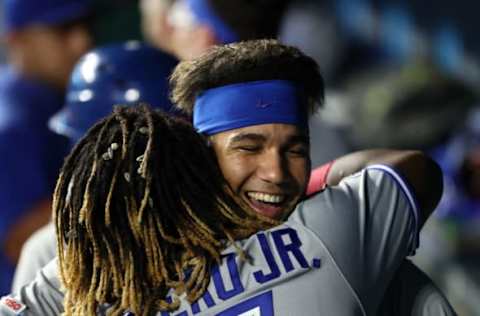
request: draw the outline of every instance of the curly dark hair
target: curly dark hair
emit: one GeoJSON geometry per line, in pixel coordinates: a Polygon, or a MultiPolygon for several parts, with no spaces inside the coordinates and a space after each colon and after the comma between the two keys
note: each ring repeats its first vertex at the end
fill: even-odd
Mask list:
{"type": "Polygon", "coordinates": [[[307,102],[303,102],[308,108],[308,113],[312,113],[323,103],[324,84],[317,65],[315,61],[294,47],[281,44],[275,40],[264,39],[237,43],[214,47],[205,54],[194,60],[181,62],[175,69],[170,79],[171,91],[171,98],[178,108],[191,116],[196,97],[205,90],[226,85],[244,82],[264,80],[288,80],[297,84],[302,90],[307,102]]]}
{"type": "Polygon", "coordinates": [[[220,260],[220,252],[235,240],[245,238],[261,229],[268,228],[277,223],[259,215],[244,205],[237,204],[219,169],[211,149],[205,143],[205,139],[194,131],[190,124],[155,111],[146,106],[136,107],[117,107],[113,114],[96,124],[75,147],[64,163],[54,193],[53,210],[57,233],[59,263],[62,281],[66,291],[64,306],[66,315],[95,315],[98,307],[109,305],[108,315],[120,315],[128,309],[136,315],[153,315],[159,310],[170,310],[178,307],[179,301],[168,302],[165,297],[171,288],[178,294],[185,293],[190,301],[198,299],[209,285],[211,265],[220,260]]]}

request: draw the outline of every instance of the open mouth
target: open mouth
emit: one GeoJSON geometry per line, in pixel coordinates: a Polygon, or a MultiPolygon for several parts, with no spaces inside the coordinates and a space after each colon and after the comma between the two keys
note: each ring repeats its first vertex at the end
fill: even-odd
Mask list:
{"type": "Polygon", "coordinates": [[[257,212],[265,216],[272,218],[279,218],[283,215],[283,211],[285,207],[287,200],[287,196],[282,194],[272,194],[260,192],[247,192],[246,195],[249,203],[252,208],[257,212]]]}

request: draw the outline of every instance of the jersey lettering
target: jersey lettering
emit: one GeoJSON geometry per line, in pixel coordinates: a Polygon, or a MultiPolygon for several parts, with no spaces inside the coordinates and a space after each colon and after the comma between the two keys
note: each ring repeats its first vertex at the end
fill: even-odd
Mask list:
{"type": "Polygon", "coordinates": [[[270,281],[279,277],[281,273],[279,268],[275,260],[274,256],[270,247],[267,239],[264,233],[257,234],[257,238],[261,247],[263,254],[271,272],[265,275],[263,271],[257,271],[253,273],[255,280],[260,284],[270,281]]]}
{"type": "Polygon", "coordinates": [[[300,249],[302,243],[299,238],[297,233],[294,229],[290,228],[284,228],[272,232],[272,236],[281,259],[286,271],[290,273],[294,268],[289,254],[290,252],[300,265],[303,268],[308,268],[309,266],[303,254],[300,249]],[[289,244],[285,243],[284,236],[288,236],[290,240],[289,244]]]}
{"type": "MultiPolygon", "coordinates": [[[[298,267],[306,269],[311,268],[301,250],[302,243],[298,235],[297,231],[291,228],[282,228],[271,232],[271,237],[272,243],[270,243],[266,234],[261,232],[256,235],[257,241],[266,264],[261,265],[265,268],[252,272],[254,280],[260,285],[274,280],[282,276],[282,265],[287,273],[298,267]],[[276,250],[278,257],[274,254],[276,250]]],[[[216,299],[224,301],[231,299],[245,292],[245,288],[240,277],[238,258],[236,253],[230,253],[223,256],[223,263],[221,266],[213,265],[211,276],[213,285],[208,292],[208,289],[200,299],[189,306],[192,314],[195,315],[205,311],[219,303],[216,299]],[[215,290],[216,298],[212,295],[212,288],[215,290]]],[[[268,292],[237,304],[218,314],[215,316],[273,316],[272,293],[268,292]]],[[[172,312],[165,311],[161,312],[161,316],[185,316],[189,313],[185,310],[172,312]]],[[[315,259],[313,262],[313,268],[319,268],[320,264],[320,259],[315,259]]],[[[171,298],[167,296],[167,301],[171,303],[171,298]]]]}
{"type": "Polygon", "coordinates": [[[230,280],[233,287],[231,290],[226,290],[224,282],[220,273],[219,267],[216,264],[212,269],[212,277],[217,294],[220,299],[226,300],[243,292],[244,288],[240,280],[238,269],[235,258],[236,257],[235,253],[231,253],[226,255],[227,259],[227,264],[229,272],[230,280]]]}

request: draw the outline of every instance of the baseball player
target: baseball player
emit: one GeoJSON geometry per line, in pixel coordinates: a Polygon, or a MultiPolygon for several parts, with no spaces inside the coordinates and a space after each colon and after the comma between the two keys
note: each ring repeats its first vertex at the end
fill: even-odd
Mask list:
{"type": "MultiPolygon", "coordinates": [[[[198,304],[180,297],[180,310],[172,314],[234,315],[267,314],[269,310],[276,315],[309,315],[322,312],[329,315],[363,315],[375,313],[388,283],[406,254],[415,248],[418,228],[438,199],[441,181],[436,179],[441,178],[435,165],[418,152],[368,152],[349,157],[345,161],[357,162],[350,167],[339,159],[332,165],[327,182],[333,187],[315,196],[315,204],[320,203],[323,207],[312,207],[308,202],[302,203],[277,232],[270,230],[241,243],[256,265],[247,265],[234,255],[226,255],[224,264],[212,273],[212,279],[198,304]],[[339,182],[341,178],[370,163],[386,163],[400,169],[414,189],[409,189],[395,171],[388,167],[373,167],[339,182]],[[413,203],[415,195],[419,204],[413,203]],[[294,293],[303,293],[298,298],[294,293]]],[[[196,61],[179,66],[173,77],[175,100],[185,109],[195,107],[195,125],[198,130],[208,135],[219,162],[220,168],[238,201],[247,205],[258,213],[280,219],[287,216],[303,196],[309,173],[307,108],[320,94],[321,81],[313,62],[295,49],[280,45],[273,40],[242,43],[214,50],[196,61]],[[201,75],[213,75],[201,69],[211,69],[214,62],[219,75],[212,81],[202,81],[201,75]],[[242,71],[228,72],[229,66],[242,71]],[[218,103],[232,106],[220,108],[218,103]],[[252,60],[256,60],[256,67],[251,67],[252,60]]],[[[34,283],[22,289],[17,297],[4,297],[2,308],[15,307],[10,313],[53,315],[60,312],[62,296],[56,274],[56,262],[52,262],[38,276],[34,283]]],[[[130,308],[138,314],[138,306],[134,304],[130,308]]]]}
{"type": "Polygon", "coordinates": [[[50,0],[44,1],[6,0],[2,2],[5,28],[3,34],[8,53],[8,64],[0,68],[0,208],[2,216],[0,223],[0,293],[4,294],[9,292],[15,263],[17,262],[21,246],[28,236],[38,228],[47,223],[50,216],[50,199],[58,170],[67,151],[67,143],[63,138],[50,132],[46,126],[49,117],[61,108],[63,101],[63,95],[70,71],[78,58],[90,48],[91,37],[85,22],[90,10],[89,2],[82,0],[50,0]]]}
{"type": "MultiPolygon", "coordinates": [[[[141,102],[147,102],[153,106],[169,111],[175,112],[168,98],[168,77],[176,64],[175,59],[143,43],[135,41],[105,45],[91,50],[80,59],[74,68],[67,91],[64,107],[50,119],[50,128],[55,133],[67,137],[72,147],[80,139],[93,124],[101,118],[110,114],[114,104],[135,105],[141,102]]],[[[34,279],[36,272],[54,258],[56,253],[55,234],[53,225],[49,224],[30,238],[24,246],[16,270],[11,292],[17,292],[21,287],[34,279]]]]}

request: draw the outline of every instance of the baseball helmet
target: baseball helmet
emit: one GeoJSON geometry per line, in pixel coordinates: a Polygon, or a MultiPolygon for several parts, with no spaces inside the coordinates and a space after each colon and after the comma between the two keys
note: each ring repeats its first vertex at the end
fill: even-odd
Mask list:
{"type": "Polygon", "coordinates": [[[112,112],[114,105],[134,105],[144,102],[155,108],[160,108],[168,112],[174,112],[172,105],[168,98],[168,77],[177,63],[175,59],[143,43],[136,41],[130,41],[122,44],[111,44],[94,49],[83,56],[76,65],[72,73],[66,95],[64,107],[50,119],[49,124],[50,129],[57,133],[68,137],[74,142],[81,138],[94,123],[112,112]]]}

